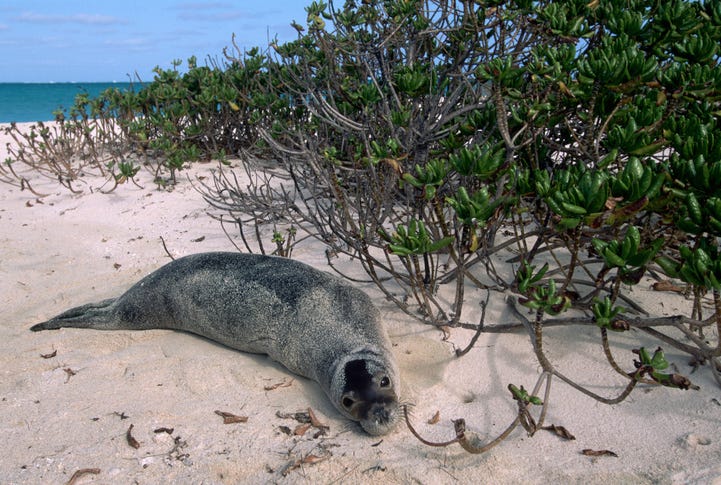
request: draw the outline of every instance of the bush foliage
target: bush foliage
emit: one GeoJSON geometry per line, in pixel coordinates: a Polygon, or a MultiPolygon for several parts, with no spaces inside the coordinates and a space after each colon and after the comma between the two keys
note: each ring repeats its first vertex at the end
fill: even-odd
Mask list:
{"type": "MultiPolygon", "coordinates": [[[[713,1],[592,0],[544,1],[347,0],[344,4],[312,2],[295,41],[241,53],[236,47],[225,52],[225,60],[202,68],[191,58],[186,74],[158,69],[154,81],[133,93],[107,92],[96,100],[81,99],[54,130],[40,124],[28,134],[9,129],[21,146],[0,172],[5,182],[28,185],[13,168],[23,162],[72,186],[84,170],[112,173],[115,181],[131,178],[141,165],[150,165],[157,175],[181,169],[187,161],[241,154],[245,160],[270,159],[276,164],[243,186],[225,169],[203,190],[207,201],[231,215],[248,250],[264,250],[262,226],[272,227],[275,251],[289,256],[298,229],[324,242],[332,254],[348,254],[357,261],[382,292],[402,310],[433,325],[474,327],[478,332],[507,330],[518,326],[468,322],[466,314],[477,314],[479,290],[518,294],[517,304],[532,309],[532,318],[517,308],[518,321],[528,330],[547,377],[556,376],[604,402],[618,402],[642,379],[685,389],[693,385],[682,376],[660,372],[668,365],[661,354],[639,349],[633,370],[625,370],[612,356],[607,332],[637,328],[707,364],[721,384],[721,115],[721,3],[713,1]],[[544,356],[542,338],[544,326],[569,323],[596,324],[610,365],[630,381],[619,398],[600,397],[563,376],[544,356]],[[692,302],[690,314],[664,318],[638,306],[626,295],[648,273],[679,280],[692,302]],[[498,265],[502,249],[515,252],[511,273],[498,265]]],[[[515,393],[521,425],[531,402],[515,393]]]]}

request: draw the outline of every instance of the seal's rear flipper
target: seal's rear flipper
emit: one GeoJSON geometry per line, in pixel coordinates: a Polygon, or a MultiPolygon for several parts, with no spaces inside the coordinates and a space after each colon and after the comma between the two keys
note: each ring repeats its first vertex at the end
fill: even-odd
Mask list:
{"type": "Polygon", "coordinates": [[[110,315],[108,311],[109,307],[117,300],[113,298],[94,303],[84,305],[73,308],[62,313],[45,322],[39,323],[29,329],[34,332],[45,330],[53,330],[65,327],[86,328],[102,328],[103,324],[107,322],[110,315]]]}

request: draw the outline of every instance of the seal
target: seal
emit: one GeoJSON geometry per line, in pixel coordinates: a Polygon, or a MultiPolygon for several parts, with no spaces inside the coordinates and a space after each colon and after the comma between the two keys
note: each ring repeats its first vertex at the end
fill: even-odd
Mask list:
{"type": "Polygon", "coordinates": [[[31,326],[32,331],[69,327],[114,330],[172,329],[194,333],[241,351],[268,355],[291,371],[317,382],[341,414],[359,423],[366,432],[372,435],[386,434],[394,428],[398,417],[399,375],[388,337],[380,321],[380,313],[366,294],[338,277],[286,258],[248,254],[216,252],[191,255],[173,261],[145,277],[119,297],[73,308],[47,321],[31,326]]]}

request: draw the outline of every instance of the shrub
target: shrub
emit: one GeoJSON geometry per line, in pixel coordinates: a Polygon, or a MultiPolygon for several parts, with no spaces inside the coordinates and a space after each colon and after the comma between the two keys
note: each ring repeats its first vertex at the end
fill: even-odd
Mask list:
{"type": "MultiPolygon", "coordinates": [[[[719,179],[721,10],[716,2],[591,1],[543,1],[459,2],[392,0],[381,2],[312,3],[308,8],[308,25],[295,42],[277,46],[270,73],[278,81],[274,96],[287,96],[302,113],[259,132],[285,166],[294,190],[281,190],[271,176],[245,190],[221,175],[207,197],[231,213],[239,224],[262,224],[262,219],[240,220],[249,207],[270,207],[273,221],[283,220],[323,241],[332,251],[356,258],[381,291],[404,311],[432,325],[474,327],[478,332],[503,331],[516,326],[468,323],[464,306],[479,300],[478,290],[519,293],[517,302],[535,311],[532,319],[515,312],[530,334],[545,377],[555,376],[603,402],[620,402],[643,377],[671,387],[692,387],[682,376],[659,373],[666,367],[664,357],[641,349],[633,371],[623,370],[612,355],[607,332],[638,328],[708,364],[719,384],[721,313],[719,286],[721,275],[719,179]],[[543,352],[542,337],[546,325],[596,323],[611,367],[629,379],[629,386],[616,398],[605,398],[577,385],[552,366],[543,352]],[[690,316],[636,318],[645,311],[624,294],[650,270],[683,280],[694,299],[690,316]],[[501,249],[513,248],[517,270],[509,275],[496,266],[501,249]],[[455,297],[449,303],[438,296],[439,287],[453,284],[455,297]],[[711,291],[715,307],[705,316],[700,297],[711,291]],[[707,343],[709,326],[717,343],[707,343]]],[[[519,399],[519,424],[529,402],[519,399]]]]}

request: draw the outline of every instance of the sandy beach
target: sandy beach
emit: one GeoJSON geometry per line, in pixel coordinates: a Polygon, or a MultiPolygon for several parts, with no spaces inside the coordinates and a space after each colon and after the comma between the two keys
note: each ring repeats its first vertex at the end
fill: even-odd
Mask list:
{"type": "MultiPolygon", "coordinates": [[[[316,383],[294,375],[264,356],[244,354],[191,335],[158,330],[139,332],[66,329],[31,334],[29,327],[73,306],[117,296],[146,274],[170,261],[160,238],[174,257],[206,251],[235,251],[218,222],[207,215],[210,208],[186,178],[208,177],[216,165],[208,162],[181,172],[178,185],[169,191],[158,191],[147,172],[140,171],[140,188],[127,183],[108,195],[96,190],[105,180],[89,178],[82,182],[83,195],[74,195],[51,181],[38,179],[33,187],[50,194],[42,199],[10,185],[0,184],[0,294],[3,302],[0,317],[0,431],[3,441],[0,456],[0,484],[68,483],[77,471],[74,483],[166,483],[221,484],[246,483],[582,483],[586,484],[721,483],[721,390],[705,367],[692,374],[686,356],[667,347],[667,359],[701,388],[697,392],[642,386],[617,406],[602,405],[555,379],[546,423],[564,426],[576,440],[564,440],[546,430],[529,437],[521,427],[488,453],[472,456],[456,445],[438,449],[423,445],[402,425],[384,438],[370,437],[334,409],[316,383]],[[318,437],[314,428],[296,436],[293,414],[311,408],[330,431],[318,437]],[[247,417],[247,422],[226,424],[216,411],[247,417]],[[616,456],[585,456],[585,450],[611,450],[616,456]]],[[[514,419],[515,407],[506,388],[509,383],[533,388],[540,371],[525,333],[483,335],[469,354],[457,359],[453,351],[468,344],[473,332],[454,328],[446,342],[442,332],[418,323],[384,300],[373,286],[360,286],[374,299],[388,328],[404,381],[402,400],[413,403],[413,421],[425,438],[441,442],[454,437],[452,419],[465,418],[469,430],[490,441],[514,419]],[[428,424],[438,412],[438,423],[428,424]]],[[[616,396],[626,383],[606,365],[595,329],[575,327],[549,330],[546,346],[556,366],[602,395],[616,396]]],[[[667,315],[685,312],[688,304],[678,295],[654,292],[642,283],[631,293],[639,303],[667,315]]],[[[300,245],[293,256],[320,269],[326,268],[324,249],[319,243],[300,245]]],[[[613,336],[620,362],[629,363],[643,334],[633,331],[628,336],[613,336]]],[[[500,294],[493,294],[488,307],[487,323],[504,323],[513,318],[500,294]]],[[[6,136],[0,134],[0,161],[5,159],[6,136]]]]}

